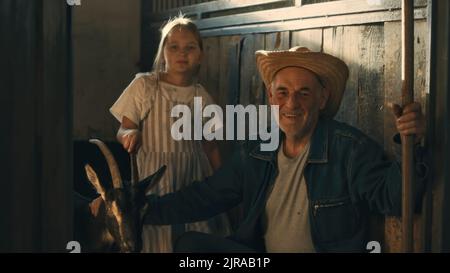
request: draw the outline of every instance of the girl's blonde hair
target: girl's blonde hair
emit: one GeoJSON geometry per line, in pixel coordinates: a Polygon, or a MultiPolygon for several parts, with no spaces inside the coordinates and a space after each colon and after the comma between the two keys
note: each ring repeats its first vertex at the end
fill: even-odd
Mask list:
{"type": "Polygon", "coordinates": [[[176,17],[172,18],[162,27],[161,32],[161,37],[157,53],[154,62],[153,67],[153,71],[156,72],[157,77],[159,78],[159,73],[165,71],[164,49],[167,39],[168,34],[176,27],[186,29],[192,32],[196,39],[199,45],[201,51],[203,52],[203,46],[202,41],[199,30],[195,24],[191,19],[187,18],[181,13],[176,17]]]}

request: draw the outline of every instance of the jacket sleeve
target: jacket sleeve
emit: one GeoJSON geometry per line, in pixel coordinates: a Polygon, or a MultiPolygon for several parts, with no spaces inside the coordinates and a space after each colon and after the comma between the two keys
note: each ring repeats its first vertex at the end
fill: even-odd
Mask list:
{"type": "MultiPolygon", "coordinates": [[[[348,177],[350,190],[354,199],[366,201],[371,211],[375,211],[384,214],[397,216],[401,215],[402,192],[402,182],[401,169],[399,163],[388,159],[381,147],[373,141],[367,138],[355,143],[349,160],[348,177]]],[[[425,186],[426,176],[426,171],[424,171],[424,165],[423,156],[419,155],[417,148],[416,151],[415,161],[416,165],[416,175],[415,192],[416,210],[421,202],[425,186]]]]}
{"type": "Polygon", "coordinates": [[[205,220],[228,210],[234,207],[240,203],[242,199],[242,178],[243,166],[240,152],[236,151],[231,158],[218,170],[211,176],[202,181],[196,181],[179,191],[162,196],[150,195],[147,201],[148,206],[143,220],[144,224],[164,225],[186,223],[205,220]]]}

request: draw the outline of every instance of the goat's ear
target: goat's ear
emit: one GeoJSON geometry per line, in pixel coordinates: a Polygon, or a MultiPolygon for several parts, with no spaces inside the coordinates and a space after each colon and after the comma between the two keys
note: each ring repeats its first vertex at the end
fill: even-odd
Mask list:
{"type": "Polygon", "coordinates": [[[96,173],[93,169],[89,164],[85,164],[85,169],[88,179],[94,187],[96,190],[101,196],[104,201],[105,199],[105,190],[103,186],[101,184],[96,173]]]}
{"type": "Polygon", "coordinates": [[[147,192],[151,190],[153,187],[157,185],[157,184],[161,179],[166,169],[166,166],[164,165],[157,171],[151,175],[147,177],[140,182],[138,183],[138,187],[139,191],[143,192],[147,192]]]}

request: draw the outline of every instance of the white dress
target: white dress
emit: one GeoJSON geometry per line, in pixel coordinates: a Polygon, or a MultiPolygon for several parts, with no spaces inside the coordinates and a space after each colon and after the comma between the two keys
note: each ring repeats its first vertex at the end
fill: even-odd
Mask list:
{"type": "MultiPolygon", "coordinates": [[[[199,83],[186,87],[175,86],[161,81],[158,84],[154,73],[137,74],[134,79],[111,108],[110,111],[121,123],[123,115],[139,126],[142,132],[143,142],[137,156],[137,161],[139,172],[139,179],[143,179],[158,170],[161,166],[166,165],[167,169],[159,184],[150,192],[161,195],[178,190],[196,180],[201,180],[213,173],[207,157],[202,148],[201,141],[185,140],[175,141],[171,135],[171,126],[179,118],[172,118],[170,114],[171,110],[175,105],[182,104],[189,106],[193,115],[194,96],[202,97],[204,107],[214,102],[206,91],[199,83]]],[[[227,217],[223,214],[208,221],[170,226],[161,226],[145,225],[142,232],[143,252],[172,252],[173,232],[178,236],[184,231],[192,230],[223,235],[230,235],[230,225],[227,217]]],[[[220,120],[220,125],[216,124],[216,128],[223,126],[220,120]]]]}

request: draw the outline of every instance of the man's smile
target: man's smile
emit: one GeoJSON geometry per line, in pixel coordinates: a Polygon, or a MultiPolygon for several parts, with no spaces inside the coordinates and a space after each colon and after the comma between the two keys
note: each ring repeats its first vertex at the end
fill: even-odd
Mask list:
{"type": "Polygon", "coordinates": [[[302,114],[299,112],[285,112],[281,113],[282,116],[289,119],[294,119],[299,118],[302,114]]]}

